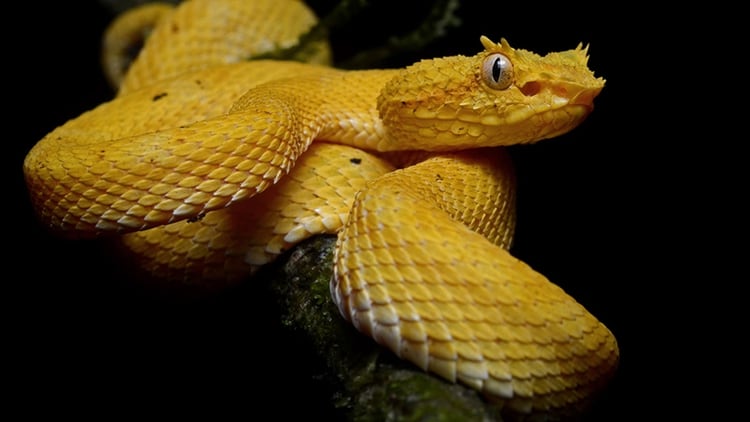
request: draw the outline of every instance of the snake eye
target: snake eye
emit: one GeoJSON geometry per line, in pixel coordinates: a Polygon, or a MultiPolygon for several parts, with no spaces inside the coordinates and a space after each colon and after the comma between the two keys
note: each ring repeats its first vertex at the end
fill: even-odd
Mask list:
{"type": "Polygon", "coordinates": [[[513,83],[513,66],[510,60],[503,54],[496,53],[488,56],[483,63],[482,74],[483,79],[487,86],[493,89],[500,90],[506,89],[513,83]]]}

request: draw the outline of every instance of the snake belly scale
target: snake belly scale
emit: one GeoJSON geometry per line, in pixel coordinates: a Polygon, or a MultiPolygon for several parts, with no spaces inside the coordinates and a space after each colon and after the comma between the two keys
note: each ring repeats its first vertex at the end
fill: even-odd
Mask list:
{"type": "Polygon", "coordinates": [[[337,233],[331,294],[344,318],[398,356],[449,381],[460,382],[522,412],[565,407],[595,394],[614,373],[620,356],[614,335],[570,295],[509,253],[515,219],[515,179],[505,146],[535,142],[568,132],[585,120],[605,82],[587,68],[587,49],[579,47],[542,56],[481,37],[483,49],[474,55],[425,59],[405,68],[344,71],[330,66],[330,51],[323,45],[313,63],[243,59],[251,53],[291,45],[316,19],[302,1],[190,0],[174,8],[165,6],[125,14],[114,22],[106,36],[109,78],[119,89],[115,98],[61,125],[39,141],[25,157],[24,172],[31,199],[41,221],[53,231],[69,237],[117,236],[141,265],[155,276],[187,283],[236,283],[303,239],[319,233],[337,233]],[[118,40],[144,28],[151,26],[145,45],[127,72],[119,72],[126,62],[117,52],[118,40]]]}

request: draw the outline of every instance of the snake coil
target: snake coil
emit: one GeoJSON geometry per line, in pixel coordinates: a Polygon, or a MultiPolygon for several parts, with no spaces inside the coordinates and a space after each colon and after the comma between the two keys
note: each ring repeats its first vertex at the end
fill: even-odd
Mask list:
{"type": "Polygon", "coordinates": [[[515,222],[515,179],[505,146],[538,141],[566,133],[585,120],[605,82],[588,69],[586,47],[542,56],[482,37],[483,50],[474,55],[426,59],[405,68],[346,71],[327,66],[331,53],[323,47],[317,64],[267,60],[242,61],[251,53],[290,45],[316,22],[313,13],[300,1],[191,0],[175,8],[160,6],[127,13],[112,25],[105,43],[121,52],[120,36],[131,36],[145,25],[153,28],[140,54],[125,74],[120,53],[107,71],[119,89],[117,97],[63,124],[39,141],[25,157],[24,172],[34,206],[45,225],[65,236],[84,237],[119,234],[124,245],[154,276],[182,281],[219,284],[237,282],[300,241],[317,233],[338,233],[331,293],[342,315],[360,331],[422,369],[481,391],[488,398],[524,412],[565,407],[598,391],[618,366],[618,346],[612,333],[569,295],[508,252],[515,222]]]}

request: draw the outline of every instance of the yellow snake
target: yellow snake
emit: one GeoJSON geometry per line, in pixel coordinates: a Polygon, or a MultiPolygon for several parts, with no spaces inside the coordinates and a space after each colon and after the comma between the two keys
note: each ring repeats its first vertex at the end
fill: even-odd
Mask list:
{"type": "Polygon", "coordinates": [[[482,50],[473,55],[425,59],[405,68],[349,71],[330,68],[330,52],[321,45],[315,64],[264,60],[243,61],[250,54],[292,45],[317,19],[300,0],[191,0],[175,8],[159,5],[133,10],[114,22],[105,38],[107,73],[119,90],[116,97],[53,130],[30,150],[23,165],[32,202],[43,224],[64,235],[84,237],[116,233],[144,269],[157,277],[189,283],[217,284],[238,282],[300,241],[317,233],[338,233],[331,293],[344,318],[400,357],[447,380],[464,384],[521,412],[560,408],[590,397],[613,375],[618,362],[618,346],[611,332],[564,291],[508,253],[514,226],[514,175],[504,146],[534,142],[570,131],[585,119],[605,82],[588,69],[586,48],[540,55],[481,37],[482,50]],[[123,38],[143,36],[144,20],[153,29],[139,55],[124,75],[123,38]]]}

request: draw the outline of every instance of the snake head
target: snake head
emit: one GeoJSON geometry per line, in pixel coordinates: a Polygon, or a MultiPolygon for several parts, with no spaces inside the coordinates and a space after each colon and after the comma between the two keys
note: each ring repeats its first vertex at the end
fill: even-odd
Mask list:
{"type": "Polygon", "coordinates": [[[529,143],[557,136],[569,131],[582,122],[593,109],[593,101],[605,84],[605,79],[596,76],[588,67],[588,48],[580,44],[575,49],[550,53],[544,56],[525,50],[512,48],[504,38],[497,44],[482,35],[483,51],[472,57],[456,56],[420,61],[406,68],[386,84],[378,99],[378,108],[381,116],[392,135],[378,146],[383,150],[415,149],[436,150],[448,150],[529,143]]]}

